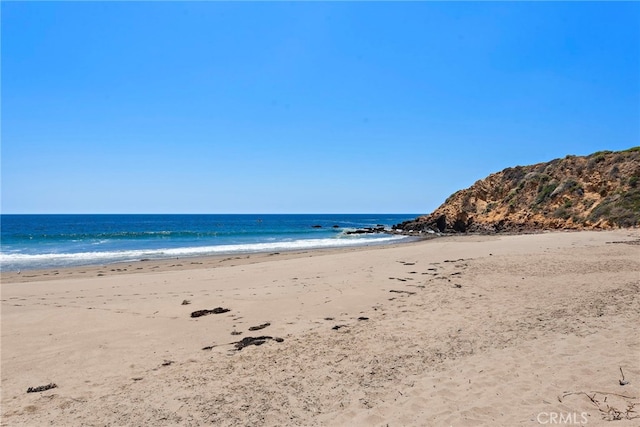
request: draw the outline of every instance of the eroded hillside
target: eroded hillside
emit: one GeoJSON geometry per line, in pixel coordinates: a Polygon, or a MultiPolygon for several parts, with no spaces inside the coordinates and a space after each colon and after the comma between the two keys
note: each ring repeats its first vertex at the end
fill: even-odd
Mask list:
{"type": "Polygon", "coordinates": [[[546,229],[583,229],[629,227],[640,225],[640,146],[618,152],[603,151],[587,156],[570,156],[545,163],[508,168],[478,181],[469,188],[456,192],[431,214],[395,226],[405,231],[421,232],[430,230],[442,232],[455,231],[461,232],[470,231],[488,232],[505,231],[524,231],[546,229]]]}

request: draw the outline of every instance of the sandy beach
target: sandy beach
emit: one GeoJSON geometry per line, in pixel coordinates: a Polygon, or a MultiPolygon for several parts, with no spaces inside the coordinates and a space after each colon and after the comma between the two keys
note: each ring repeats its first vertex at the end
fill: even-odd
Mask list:
{"type": "Polygon", "coordinates": [[[143,426],[150,425],[283,426],[429,426],[640,425],[640,229],[610,231],[558,232],[527,235],[459,236],[381,247],[138,262],[105,266],[2,274],[2,339],[1,344],[2,426],[143,426]],[[28,393],[27,389],[51,384],[57,387],[28,393]],[[219,311],[196,317],[190,315],[199,310],[219,311]]]}

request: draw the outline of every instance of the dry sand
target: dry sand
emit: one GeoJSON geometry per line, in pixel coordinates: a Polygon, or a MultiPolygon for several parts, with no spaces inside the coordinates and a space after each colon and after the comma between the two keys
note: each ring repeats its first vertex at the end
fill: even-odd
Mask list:
{"type": "Polygon", "coordinates": [[[458,236],[387,247],[235,257],[140,262],[113,266],[2,274],[2,339],[1,344],[2,424],[7,426],[308,425],[473,426],[590,425],[640,426],[640,229],[608,232],[567,232],[491,237],[458,236]],[[232,342],[262,335],[285,339],[236,350],[232,342]],[[230,312],[190,318],[192,311],[224,307],[230,312]],[[52,383],[58,388],[28,394],[26,389],[52,383]],[[267,323],[271,325],[254,332],[248,328],[267,323]]]}

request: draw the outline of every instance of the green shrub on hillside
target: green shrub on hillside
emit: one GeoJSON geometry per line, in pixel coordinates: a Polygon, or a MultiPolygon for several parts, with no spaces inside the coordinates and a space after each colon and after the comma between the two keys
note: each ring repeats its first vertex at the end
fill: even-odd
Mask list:
{"type": "Polygon", "coordinates": [[[538,205],[549,199],[551,195],[556,188],[558,184],[553,181],[547,184],[541,182],[538,188],[538,194],[534,203],[536,205],[538,205]]]}
{"type": "Polygon", "coordinates": [[[589,221],[596,222],[601,219],[605,219],[612,223],[622,227],[629,227],[638,225],[640,222],[640,189],[633,189],[623,193],[607,197],[597,206],[593,210],[589,216],[589,221]]]}

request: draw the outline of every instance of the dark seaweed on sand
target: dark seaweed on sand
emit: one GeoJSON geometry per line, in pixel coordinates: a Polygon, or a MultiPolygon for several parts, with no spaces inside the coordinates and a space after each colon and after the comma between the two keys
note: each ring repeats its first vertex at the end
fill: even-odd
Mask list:
{"type": "Polygon", "coordinates": [[[246,337],[241,340],[235,343],[235,348],[239,351],[248,346],[253,345],[258,346],[264,344],[268,340],[274,339],[277,342],[282,342],[285,340],[282,338],[274,338],[270,336],[261,336],[257,337],[246,337]]]}
{"type": "Polygon", "coordinates": [[[35,387],[30,387],[27,389],[27,393],[31,393],[40,392],[48,390],[55,388],[57,388],[57,385],[55,383],[51,383],[46,385],[35,387]]]}
{"type": "Polygon", "coordinates": [[[257,326],[248,327],[249,331],[254,331],[266,328],[266,327],[270,326],[270,323],[268,322],[265,323],[257,326]]]}
{"type": "Polygon", "coordinates": [[[218,307],[211,310],[206,310],[208,309],[195,311],[191,313],[191,318],[195,318],[211,314],[218,314],[225,313],[230,311],[230,309],[222,308],[223,307],[218,307]]]}

